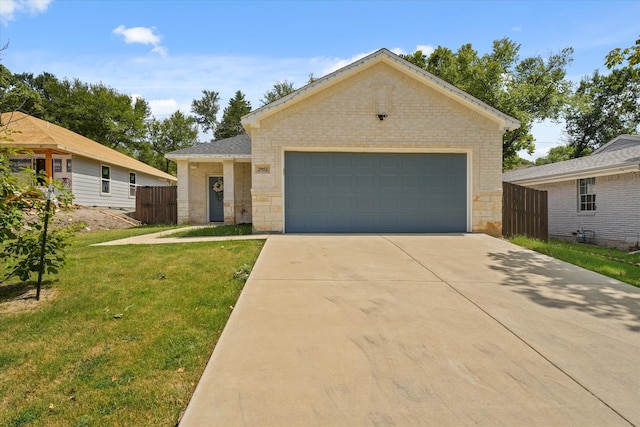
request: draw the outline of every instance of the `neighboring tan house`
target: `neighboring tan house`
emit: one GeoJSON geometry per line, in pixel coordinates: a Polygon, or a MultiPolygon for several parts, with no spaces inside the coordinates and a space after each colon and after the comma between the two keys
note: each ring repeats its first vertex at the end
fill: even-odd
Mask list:
{"type": "Polygon", "coordinates": [[[550,237],[561,238],[578,238],[602,245],[622,247],[637,245],[640,241],[640,136],[621,135],[596,150],[590,156],[540,166],[528,167],[506,172],[503,176],[504,181],[548,192],[548,228],[550,237]]]}
{"type": "Polygon", "coordinates": [[[502,113],[385,49],[381,49],[243,117],[242,123],[248,135],[196,146],[166,154],[167,158],[178,162],[178,222],[198,224],[221,220],[227,223],[251,222],[256,232],[482,232],[500,236],[502,216],[502,137],[505,131],[519,127],[518,121],[502,113]]]}
{"type": "Polygon", "coordinates": [[[135,208],[136,188],[140,186],[165,186],[175,182],[176,178],[170,175],[94,141],[59,126],[20,112],[2,114],[1,121],[3,130],[8,123],[8,141],[0,140],[0,145],[28,151],[28,153],[11,157],[12,167],[16,173],[26,167],[34,169],[38,173],[45,170],[47,177],[59,180],[66,184],[74,195],[74,203],[80,205],[119,208],[135,208]]]}

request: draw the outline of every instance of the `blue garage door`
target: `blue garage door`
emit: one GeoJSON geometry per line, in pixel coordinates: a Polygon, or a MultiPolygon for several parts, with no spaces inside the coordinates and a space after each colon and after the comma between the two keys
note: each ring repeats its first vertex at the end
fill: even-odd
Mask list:
{"type": "Polygon", "coordinates": [[[466,154],[438,153],[333,153],[287,152],[285,156],[285,232],[332,233],[351,232],[466,232],[467,192],[467,165],[466,154]]]}

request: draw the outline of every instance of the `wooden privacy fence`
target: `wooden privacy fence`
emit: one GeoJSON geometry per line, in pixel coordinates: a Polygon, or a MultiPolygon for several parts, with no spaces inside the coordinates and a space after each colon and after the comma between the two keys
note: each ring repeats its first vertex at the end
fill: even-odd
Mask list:
{"type": "Polygon", "coordinates": [[[548,215],[547,192],[520,186],[503,181],[503,236],[508,237],[519,235],[523,235],[545,241],[548,241],[548,215]]]}
{"type": "Polygon", "coordinates": [[[177,186],[160,186],[156,187],[146,186],[136,188],[136,218],[144,224],[177,224],[177,186]]]}

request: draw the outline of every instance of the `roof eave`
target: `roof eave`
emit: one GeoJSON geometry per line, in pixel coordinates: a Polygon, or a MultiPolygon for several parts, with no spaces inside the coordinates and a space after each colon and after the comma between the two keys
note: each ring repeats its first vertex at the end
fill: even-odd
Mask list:
{"type": "Polygon", "coordinates": [[[519,185],[532,185],[545,184],[564,181],[603,176],[607,176],[619,174],[636,172],[640,171],[640,165],[637,163],[626,162],[613,166],[600,167],[587,169],[577,172],[561,173],[532,178],[522,179],[515,179],[507,181],[519,185]]]}
{"type": "Polygon", "coordinates": [[[204,160],[211,161],[221,160],[238,159],[251,159],[251,155],[243,154],[172,154],[168,153],[164,157],[170,160],[195,160],[200,161],[204,160]]]}

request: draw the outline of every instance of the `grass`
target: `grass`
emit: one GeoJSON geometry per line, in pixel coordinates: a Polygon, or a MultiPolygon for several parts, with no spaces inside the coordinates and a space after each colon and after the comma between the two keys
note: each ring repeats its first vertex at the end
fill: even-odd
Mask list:
{"type": "Polygon", "coordinates": [[[244,235],[252,235],[252,224],[243,224],[241,225],[233,225],[211,226],[194,228],[187,230],[170,234],[163,237],[204,237],[221,236],[244,235]]]}
{"type": "MultiPolygon", "coordinates": [[[[244,284],[235,274],[253,265],[263,245],[263,241],[251,241],[91,247],[92,243],[158,231],[167,228],[147,227],[81,234],[67,251],[67,264],[57,276],[46,279],[46,292],[55,292],[55,298],[38,302],[32,311],[0,312],[0,426],[174,426],[189,400],[244,284]]],[[[15,282],[0,286],[0,303],[18,293],[16,289],[35,286],[33,282],[26,285],[15,282]],[[12,289],[8,295],[2,289],[12,289]]]]}
{"type": "Polygon", "coordinates": [[[640,288],[640,254],[631,254],[627,252],[611,248],[607,248],[590,245],[557,240],[551,240],[547,243],[539,240],[519,236],[509,239],[512,243],[581,267],[630,284],[640,288]]]}

